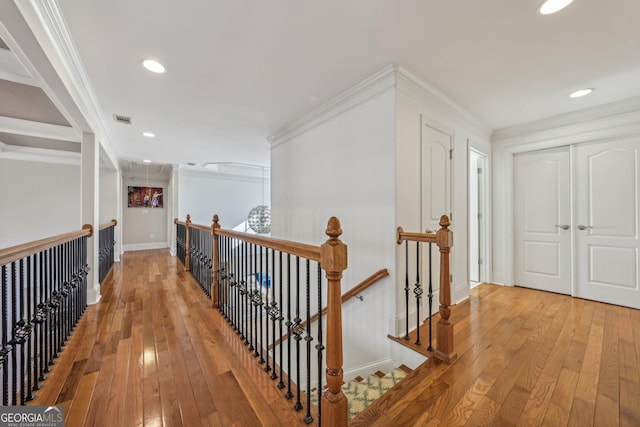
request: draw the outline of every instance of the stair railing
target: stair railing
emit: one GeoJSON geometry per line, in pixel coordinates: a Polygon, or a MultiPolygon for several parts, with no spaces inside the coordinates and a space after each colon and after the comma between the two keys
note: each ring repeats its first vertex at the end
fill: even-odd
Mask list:
{"type": "Polygon", "coordinates": [[[40,388],[40,382],[44,381],[50,365],[53,365],[66,340],[79,320],[87,305],[87,238],[92,236],[93,232],[91,225],[85,225],[81,230],[0,250],[1,285],[0,332],[0,368],[2,379],[1,397],[3,406],[14,405],[23,405],[34,398],[33,392],[40,388]]]}
{"type": "MultiPolygon", "coordinates": [[[[343,304],[347,301],[355,297],[362,299],[361,293],[383,278],[389,276],[388,269],[384,268],[377,271],[368,277],[360,283],[342,295],[341,300],[343,304]]],[[[319,315],[317,312],[310,318],[309,322],[313,323],[318,319],[320,315],[324,316],[327,312],[327,307],[325,306],[319,315]]],[[[270,349],[278,345],[283,341],[289,338],[289,335],[285,334],[282,338],[276,340],[272,345],[270,349]]],[[[306,321],[302,323],[306,327],[306,321]]]]}
{"type": "Polygon", "coordinates": [[[99,251],[98,255],[99,265],[99,283],[103,285],[114,263],[115,247],[115,227],[118,222],[114,219],[109,222],[99,226],[99,251]]]}
{"type": "Polygon", "coordinates": [[[451,310],[450,251],[453,244],[453,233],[448,229],[450,222],[447,216],[443,215],[440,220],[441,229],[434,233],[425,233],[405,232],[401,227],[397,227],[397,244],[405,243],[405,335],[404,339],[409,340],[410,294],[412,293],[415,300],[416,316],[416,346],[422,346],[420,331],[422,323],[420,312],[421,303],[424,292],[423,284],[420,279],[421,254],[420,249],[422,243],[428,244],[428,286],[427,290],[428,308],[429,343],[426,349],[436,357],[449,363],[456,359],[458,354],[454,351],[453,334],[453,325],[450,320],[451,310]],[[432,321],[433,280],[432,267],[432,244],[438,245],[440,256],[439,301],[439,312],[440,318],[437,324],[436,339],[436,345],[434,349],[433,344],[432,321]],[[412,290],[410,284],[410,267],[409,242],[416,242],[415,257],[415,282],[412,290]]]}
{"type": "Polygon", "coordinates": [[[177,255],[200,284],[198,276],[211,281],[210,295],[213,306],[219,309],[251,353],[287,399],[293,400],[293,410],[305,412],[303,418],[306,423],[313,423],[316,412],[311,405],[311,391],[315,390],[320,395],[316,420],[318,425],[347,426],[347,400],[341,389],[343,379],[341,274],[347,267],[347,246],[338,239],[342,233],[338,218],[332,217],[328,222],[326,232],[328,239],[323,245],[316,246],[234,231],[221,228],[216,214],[210,227],[191,224],[189,215],[186,222],[174,221],[178,228],[176,238],[177,255]],[[312,329],[311,314],[321,312],[325,297],[327,301],[326,331],[322,317],[312,329]],[[275,344],[276,337],[281,337],[286,333],[294,337],[286,344],[275,344]],[[312,366],[317,367],[317,382],[312,384],[312,366]],[[326,390],[321,382],[326,359],[326,390]],[[327,286],[322,287],[322,270],[325,270],[327,286]],[[210,270],[212,274],[198,272],[199,269],[210,270]],[[210,267],[206,257],[211,253],[210,267]],[[203,258],[201,265],[196,264],[203,258]]]}

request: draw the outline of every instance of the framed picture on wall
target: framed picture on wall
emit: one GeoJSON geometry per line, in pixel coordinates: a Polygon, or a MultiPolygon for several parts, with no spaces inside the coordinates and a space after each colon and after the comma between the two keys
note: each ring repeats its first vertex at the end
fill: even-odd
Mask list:
{"type": "Polygon", "coordinates": [[[148,187],[144,186],[140,187],[136,186],[128,186],[128,207],[157,208],[163,208],[163,188],[159,187],[148,187]]]}

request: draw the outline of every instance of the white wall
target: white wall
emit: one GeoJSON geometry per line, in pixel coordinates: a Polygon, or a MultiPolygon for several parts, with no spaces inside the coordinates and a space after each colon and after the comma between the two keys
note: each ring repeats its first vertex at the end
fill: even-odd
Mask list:
{"type": "Polygon", "coordinates": [[[640,97],[592,108],[578,111],[511,128],[498,130],[493,135],[492,149],[493,177],[492,183],[493,217],[493,281],[501,284],[514,285],[513,232],[513,155],[516,153],[597,141],[603,141],[635,135],[640,135],[640,97]]]}
{"type": "MultiPolygon", "coordinates": [[[[340,219],[343,232],[341,238],[348,246],[348,268],[344,274],[341,292],[345,292],[381,268],[394,269],[395,254],[394,109],[395,100],[391,77],[383,75],[382,80],[346,96],[328,107],[324,113],[296,125],[293,131],[274,137],[271,153],[272,187],[272,233],[274,237],[318,245],[328,240],[324,232],[329,218],[334,215],[340,219]]],[[[387,337],[389,320],[394,309],[392,283],[389,277],[363,292],[364,302],[354,299],[344,304],[343,315],[344,369],[347,376],[361,368],[364,374],[390,358],[390,341],[387,337]]]]}
{"type": "Polygon", "coordinates": [[[81,229],[80,206],[80,165],[75,165],[4,159],[0,159],[0,229],[0,248],[7,247],[81,229]]]}
{"type": "Polygon", "coordinates": [[[218,214],[222,228],[230,229],[245,221],[250,210],[264,201],[267,206],[270,202],[269,185],[269,178],[265,176],[263,192],[263,177],[257,177],[234,175],[211,172],[190,171],[181,169],[177,180],[178,192],[178,217],[181,221],[185,221],[186,215],[190,213],[193,224],[210,225],[214,214],[218,214]]]}
{"type": "Polygon", "coordinates": [[[169,186],[167,181],[145,181],[140,179],[124,178],[122,194],[123,200],[123,219],[122,223],[123,237],[123,251],[165,248],[169,247],[168,236],[168,227],[169,215],[166,200],[170,197],[169,192],[169,186]],[[131,208],[127,207],[128,186],[142,186],[163,187],[164,208],[143,208],[139,207],[131,208]]]}
{"type": "MultiPolygon", "coordinates": [[[[450,229],[454,232],[454,243],[451,257],[453,278],[452,291],[452,301],[457,302],[469,297],[468,246],[468,148],[471,142],[479,146],[488,147],[490,143],[490,130],[444,95],[401,67],[398,71],[397,96],[396,162],[397,172],[397,225],[402,226],[405,231],[423,231],[421,207],[421,126],[427,123],[453,136],[453,156],[451,188],[451,205],[453,216],[450,229]]],[[[396,333],[403,318],[401,314],[404,309],[404,277],[396,277],[398,309],[399,316],[396,320],[396,333]]],[[[404,262],[404,249],[399,246],[397,250],[397,262],[404,262]]]]}

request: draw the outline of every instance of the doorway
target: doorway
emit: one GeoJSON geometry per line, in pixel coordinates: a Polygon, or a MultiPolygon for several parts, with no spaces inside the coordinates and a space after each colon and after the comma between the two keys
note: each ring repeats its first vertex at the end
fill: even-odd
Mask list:
{"type": "Polygon", "coordinates": [[[487,156],[480,152],[470,148],[469,153],[469,253],[469,277],[471,289],[486,280],[485,275],[486,249],[486,240],[487,202],[486,198],[487,192],[487,156]]]}

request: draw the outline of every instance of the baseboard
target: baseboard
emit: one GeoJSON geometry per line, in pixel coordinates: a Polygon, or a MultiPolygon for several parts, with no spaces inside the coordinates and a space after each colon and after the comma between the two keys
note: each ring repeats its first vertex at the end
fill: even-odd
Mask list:
{"type": "MultiPolygon", "coordinates": [[[[391,318],[389,328],[389,334],[396,337],[405,335],[406,323],[406,313],[402,313],[391,318]]],[[[414,307],[409,310],[409,331],[416,329],[416,308],[414,307]]],[[[428,318],[428,301],[425,297],[422,301],[423,303],[420,308],[422,321],[421,322],[428,318]]],[[[434,293],[432,309],[432,315],[436,314],[439,310],[439,294],[434,293]]]]}
{"type": "Polygon", "coordinates": [[[170,246],[169,251],[170,255],[175,258],[176,254],[175,248],[171,247],[170,246]]]}
{"type": "Polygon", "coordinates": [[[155,242],[153,243],[131,244],[127,245],[123,245],[124,252],[133,251],[147,250],[160,249],[164,249],[169,247],[168,242],[155,242]]]}
{"type": "Polygon", "coordinates": [[[428,360],[428,357],[421,354],[405,346],[394,341],[390,340],[391,344],[391,356],[394,361],[398,365],[404,364],[405,365],[412,369],[415,369],[423,363],[428,360]]]}
{"type": "Polygon", "coordinates": [[[365,365],[349,369],[344,370],[344,380],[345,382],[349,381],[358,376],[365,377],[371,375],[377,371],[381,371],[385,373],[389,372],[393,369],[398,367],[393,359],[389,358],[381,360],[365,365]]]}

